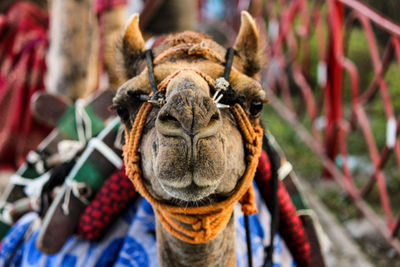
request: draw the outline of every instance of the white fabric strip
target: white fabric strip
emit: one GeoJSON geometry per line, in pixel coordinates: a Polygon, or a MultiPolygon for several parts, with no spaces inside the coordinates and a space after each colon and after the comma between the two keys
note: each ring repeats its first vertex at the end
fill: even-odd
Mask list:
{"type": "Polygon", "coordinates": [[[46,182],[50,179],[51,175],[51,172],[49,171],[38,177],[34,179],[31,179],[31,182],[25,186],[24,191],[27,195],[27,196],[36,198],[40,197],[41,193],[42,193],[42,189],[46,182]]]}
{"type": "Polygon", "coordinates": [[[122,167],[122,163],[123,163],[120,157],[110,148],[103,142],[100,139],[96,138],[92,138],[89,142],[88,146],[91,147],[95,148],[97,150],[106,158],[118,169],[122,167]]]}
{"type": "MultiPolygon", "coordinates": [[[[71,182],[76,176],[79,171],[85,163],[95,149],[96,149],[106,157],[114,165],[119,169],[122,165],[122,160],[108,147],[104,143],[99,140],[103,139],[119,122],[119,118],[114,118],[106,127],[106,128],[101,131],[97,138],[93,138],[90,140],[88,145],[77,162],[72,169],[66,178],[65,183],[63,188],[63,192],[58,193],[63,195],[59,198],[65,197],[62,205],[62,209],[65,215],[69,215],[69,209],[68,207],[70,199],[70,195],[73,188],[71,188],[71,182]],[[101,142],[107,148],[102,150],[102,146],[99,142],[101,142]],[[103,152],[108,150],[107,149],[111,151],[111,153],[103,152]],[[91,141],[97,139],[98,141],[91,141]],[[114,158],[118,158],[118,160],[114,158]],[[106,156],[109,155],[109,157],[106,156]]],[[[59,195],[58,194],[56,198],[57,200],[59,195]]]]}
{"type": "Polygon", "coordinates": [[[278,170],[278,176],[280,180],[282,180],[287,177],[292,170],[293,168],[290,162],[286,161],[280,166],[280,168],[278,170]]]}
{"type": "Polygon", "coordinates": [[[91,138],[92,134],[92,127],[91,120],[87,113],[85,109],[85,104],[83,100],[82,99],[78,99],[75,104],[75,109],[76,107],[75,113],[76,121],[76,125],[78,136],[80,142],[85,142],[91,138]]]}
{"type": "Polygon", "coordinates": [[[30,184],[31,183],[33,179],[27,178],[22,177],[17,174],[13,174],[10,178],[10,183],[16,185],[26,186],[30,184]]]}
{"type": "MultiPolygon", "coordinates": [[[[91,154],[93,152],[94,148],[93,146],[88,146],[84,151],[77,162],[72,169],[68,175],[66,179],[66,180],[70,180],[74,178],[78,172],[87,160],[91,154]]],[[[103,139],[115,126],[115,125],[119,123],[119,118],[115,118],[107,125],[105,129],[102,130],[99,134],[97,138],[99,139],[103,139]]],[[[122,161],[121,159],[121,163],[122,165],[122,161]]]]}

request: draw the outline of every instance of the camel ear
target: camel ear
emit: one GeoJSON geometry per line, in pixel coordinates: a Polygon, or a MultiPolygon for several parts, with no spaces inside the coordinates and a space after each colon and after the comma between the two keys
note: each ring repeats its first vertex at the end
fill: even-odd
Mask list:
{"type": "Polygon", "coordinates": [[[238,53],[240,57],[244,60],[244,72],[249,76],[253,76],[259,72],[261,68],[261,48],[259,34],[254,20],[252,16],[246,11],[242,11],[241,16],[241,24],[239,32],[235,42],[234,48],[238,53]]]}
{"type": "Polygon", "coordinates": [[[139,54],[143,52],[145,48],[145,43],[141,32],[139,28],[139,14],[135,12],[130,18],[128,22],[125,27],[123,38],[123,47],[125,51],[126,52],[130,54],[139,54]]]}
{"type": "Polygon", "coordinates": [[[141,56],[145,50],[145,43],[141,32],[139,28],[139,14],[135,13],[137,14],[132,15],[129,20],[125,27],[123,34],[119,51],[117,54],[118,59],[122,59],[123,65],[122,68],[125,72],[126,78],[130,78],[138,74],[138,62],[140,62],[141,56]]]}

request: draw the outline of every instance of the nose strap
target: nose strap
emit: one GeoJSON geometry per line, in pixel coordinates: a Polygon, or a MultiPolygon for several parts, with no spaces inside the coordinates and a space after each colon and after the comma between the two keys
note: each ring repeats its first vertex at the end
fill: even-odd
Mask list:
{"type": "Polygon", "coordinates": [[[146,64],[147,66],[148,78],[152,91],[152,96],[146,101],[154,105],[160,106],[160,107],[164,105],[165,101],[165,97],[163,93],[162,92],[158,90],[156,80],[155,82],[153,63],[153,54],[151,49],[149,49],[145,51],[146,64]]]}
{"type": "Polygon", "coordinates": [[[209,86],[215,88],[216,84],[216,82],[212,77],[201,71],[196,69],[186,68],[184,68],[176,71],[165,78],[158,86],[158,90],[162,92],[164,92],[166,89],[171,80],[175,77],[179,75],[178,74],[184,71],[192,71],[199,75],[200,76],[207,82],[209,86]]]}
{"type": "Polygon", "coordinates": [[[148,73],[148,77],[151,88],[154,95],[156,95],[158,92],[157,86],[154,75],[153,62],[153,54],[151,49],[149,49],[145,51],[145,54],[146,62],[148,73]]]}
{"type": "Polygon", "coordinates": [[[229,76],[232,68],[234,56],[234,48],[231,47],[227,49],[226,56],[226,60],[224,72],[223,77],[225,80],[229,82],[229,76]]]}
{"type": "MultiPolygon", "coordinates": [[[[224,71],[223,76],[218,78],[214,80],[208,75],[198,70],[192,69],[197,73],[205,79],[209,85],[215,88],[215,92],[212,98],[214,102],[218,108],[228,108],[236,103],[242,104],[241,98],[232,88],[229,82],[229,78],[232,68],[234,57],[235,50],[231,47],[232,48],[228,48],[225,57],[225,67],[224,71]]],[[[171,79],[178,75],[182,70],[178,70],[167,77],[157,86],[154,74],[154,69],[153,65],[154,61],[152,50],[150,49],[145,51],[145,55],[149,82],[152,90],[152,96],[148,100],[149,103],[161,106],[165,103],[165,91],[166,87],[171,79]]]]}

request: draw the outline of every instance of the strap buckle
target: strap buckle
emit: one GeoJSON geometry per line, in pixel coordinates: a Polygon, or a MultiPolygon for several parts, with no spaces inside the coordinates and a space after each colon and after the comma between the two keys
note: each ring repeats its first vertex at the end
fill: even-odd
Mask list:
{"type": "Polygon", "coordinates": [[[217,106],[217,108],[221,109],[222,108],[229,108],[230,106],[228,105],[219,103],[219,101],[223,98],[224,94],[224,92],[226,92],[230,86],[230,83],[224,77],[220,77],[215,80],[216,84],[215,87],[215,91],[216,90],[212,98],[214,102],[217,106]]]}
{"type": "Polygon", "coordinates": [[[152,97],[147,100],[147,102],[153,105],[157,105],[158,107],[162,107],[166,103],[164,94],[159,91],[157,91],[152,97]]]}

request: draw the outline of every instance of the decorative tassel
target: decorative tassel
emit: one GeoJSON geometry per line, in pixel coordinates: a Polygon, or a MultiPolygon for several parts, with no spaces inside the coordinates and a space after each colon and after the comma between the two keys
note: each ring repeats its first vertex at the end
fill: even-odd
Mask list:
{"type": "Polygon", "coordinates": [[[253,185],[250,185],[250,186],[246,192],[243,196],[239,201],[239,202],[241,205],[242,212],[246,215],[252,215],[258,212],[257,206],[256,205],[254,188],[253,185]]]}

